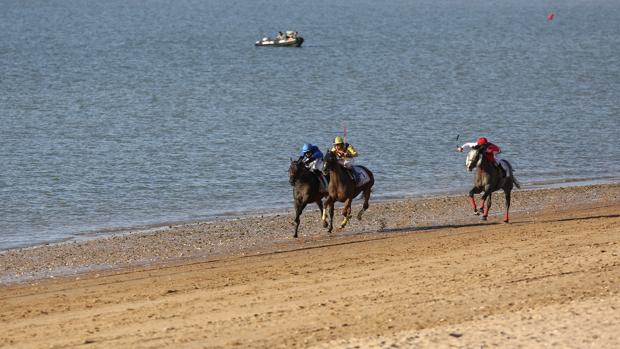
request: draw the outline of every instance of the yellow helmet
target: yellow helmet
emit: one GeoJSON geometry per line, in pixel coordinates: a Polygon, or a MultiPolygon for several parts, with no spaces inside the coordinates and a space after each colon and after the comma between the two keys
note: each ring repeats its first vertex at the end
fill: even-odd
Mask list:
{"type": "Polygon", "coordinates": [[[334,145],[340,144],[344,144],[343,138],[340,136],[336,136],[334,140],[334,145]]]}

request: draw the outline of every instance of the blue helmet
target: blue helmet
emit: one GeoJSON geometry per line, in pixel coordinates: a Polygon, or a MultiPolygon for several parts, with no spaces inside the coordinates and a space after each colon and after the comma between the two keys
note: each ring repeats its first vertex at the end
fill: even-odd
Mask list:
{"type": "Polygon", "coordinates": [[[307,152],[312,150],[313,146],[312,144],[306,143],[302,146],[300,153],[300,156],[302,156],[307,152]]]}

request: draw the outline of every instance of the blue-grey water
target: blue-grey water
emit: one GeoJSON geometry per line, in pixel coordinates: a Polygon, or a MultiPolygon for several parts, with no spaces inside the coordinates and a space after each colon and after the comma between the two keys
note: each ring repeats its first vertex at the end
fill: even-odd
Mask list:
{"type": "Polygon", "coordinates": [[[0,249],[72,238],[84,232],[206,218],[240,212],[280,209],[292,206],[287,174],[289,159],[305,141],[316,143],[324,150],[346,125],[348,139],[361,154],[358,160],[376,173],[375,197],[403,197],[465,189],[472,178],[463,168],[464,155],[454,152],[458,133],[460,143],[485,135],[501,147],[523,183],[620,178],[620,2],[616,0],[471,0],[318,0],[314,1],[122,0],[0,0],[0,249]],[[306,40],[303,48],[254,48],[253,41],[281,30],[297,30],[306,40]],[[557,13],[553,22],[545,18],[550,11],[557,13]]]}

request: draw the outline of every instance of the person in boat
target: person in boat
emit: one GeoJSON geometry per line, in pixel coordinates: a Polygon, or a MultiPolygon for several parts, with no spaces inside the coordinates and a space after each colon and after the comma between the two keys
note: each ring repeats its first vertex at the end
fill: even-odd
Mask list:
{"type": "Polygon", "coordinates": [[[276,40],[280,40],[285,39],[285,34],[282,32],[280,30],[276,36],[276,40]]]}
{"type": "Polygon", "coordinates": [[[353,174],[351,170],[355,162],[354,158],[358,156],[358,153],[354,147],[350,144],[345,142],[341,136],[336,136],[331,150],[338,158],[339,163],[344,166],[352,180],[354,180],[353,174]]]}
{"type": "Polygon", "coordinates": [[[300,151],[300,156],[299,160],[312,172],[317,175],[322,184],[326,188],[327,186],[327,181],[325,177],[322,172],[323,166],[323,154],[317,146],[309,143],[304,143],[300,151]]]}
{"type": "Polygon", "coordinates": [[[492,163],[503,171],[506,176],[510,176],[510,171],[506,166],[504,162],[500,161],[500,157],[497,155],[501,153],[501,149],[496,145],[488,141],[487,137],[481,137],[475,142],[471,142],[465,143],[461,146],[457,147],[457,151],[462,152],[465,147],[474,148],[484,148],[485,155],[488,161],[492,163]]]}

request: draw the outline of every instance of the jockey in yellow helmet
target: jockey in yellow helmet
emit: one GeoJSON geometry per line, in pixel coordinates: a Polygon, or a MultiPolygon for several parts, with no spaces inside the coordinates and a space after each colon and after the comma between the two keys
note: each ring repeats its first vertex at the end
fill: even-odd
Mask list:
{"type": "Polygon", "coordinates": [[[349,144],[344,142],[343,138],[340,136],[336,136],[332,147],[331,152],[335,153],[339,159],[339,161],[343,166],[347,168],[351,168],[354,164],[354,158],[358,156],[357,152],[353,146],[349,144]]]}

